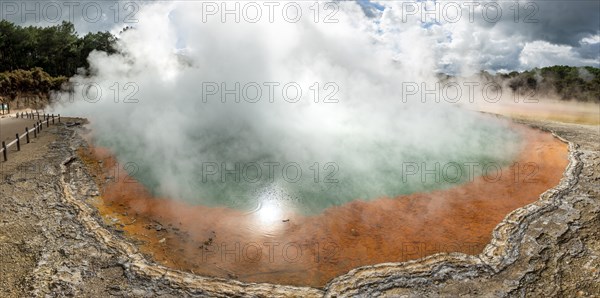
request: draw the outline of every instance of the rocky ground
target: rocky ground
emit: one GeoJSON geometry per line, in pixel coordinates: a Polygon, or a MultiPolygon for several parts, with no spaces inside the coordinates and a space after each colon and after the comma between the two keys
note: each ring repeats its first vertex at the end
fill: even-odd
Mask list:
{"type": "Polygon", "coordinates": [[[66,127],[64,123],[50,127],[18,153],[10,151],[9,162],[1,162],[0,181],[0,297],[59,296],[98,297],[113,296],[140,297],[222,296],[255,296],[272,297],[281,296],[332,297],[355,296],[404,296],[409,297],[438,296],[523,296],[560,297],[567,296],[600,297],[600,163],[600,127],[531,121],[521,122],[552,132],[570,143],[570,164],[560,185],[542,195],[538,202],[514,211],[496,228],[493,239],[481,255],[440,254],[412,262],[383,264],[356,269],[331,281],[324,289],[244,283],[196,276],[190,273],[172,270],[149,262],[118,231],[100,221],[90,203],[98,193],[92,177],[76,154],[76,149],[85,144],[76,132],[82,127],[66,127]]]}

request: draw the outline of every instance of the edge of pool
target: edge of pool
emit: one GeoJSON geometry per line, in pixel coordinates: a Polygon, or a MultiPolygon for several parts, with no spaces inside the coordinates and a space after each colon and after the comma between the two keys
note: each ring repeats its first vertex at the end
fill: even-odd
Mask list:
{"type": "MultiPolygon", "coordinates": [[[[384,263],[356,268],[333,279],[322,289],[262,283],[246,283],[234,280],[205,277],[159,265],[146,259],[133,244],[112,232],[98,219],[94,209],[85,202],[90,189],[96,187],[93,179],[87,175],[87,180],[67,174],[83,164],[77,157],[75,150],[83,142],[76,137],[71,138],[71,155],[61,163],[61,172],[60,181],[64,195],[62,200],[78,209],[77,218],[96,239],[117,251],[122,257],[119,261],[126,270],[126,274],[132,274],[145,279],[165,282],[176,288],[183,288],[192,295],[209,295],[215,297],[248,296],[280,297],[291,296],[322,297],[335,297],[365,295],[370,296],[380,295],[396,288],[421,286],[442,283],[448,280],[461,280],[489,276],[499,273],[515,262],[523,252],[522,243],[532,221],[557,208],[564,202],[566,193],[577,183],[583,167],[579,145],[568,141],[553,131],[548,129],[556,138],[568,144],[568,155],[569,163],[559,184],[543,193],[537,201],[511,212],[494,229],[491,241],[481,254],[473,256],[460,253],[439,253],[419,259],[400,263],[384,263]]],[[[76,132],[72,130],[74,137],[76,132]]]]}

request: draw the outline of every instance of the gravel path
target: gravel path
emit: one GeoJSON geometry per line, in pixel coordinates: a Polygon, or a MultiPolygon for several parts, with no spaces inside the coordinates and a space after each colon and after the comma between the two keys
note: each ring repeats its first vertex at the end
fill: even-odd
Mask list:
{"type": "MultiPolygon", "coordinates": [[[[15,134],[18,133],[21,135],[25,132],[26,127],[30,129],[34,127],[33,125],[37,120],[17,118],[0,118],[0,141],[5,141],[7,144],[15,139],[15,134]]],[[[33,138],[33,133],[30,137],[33,138]]],[[[43,127],[46,128],[46,126],[43,127]]]]}

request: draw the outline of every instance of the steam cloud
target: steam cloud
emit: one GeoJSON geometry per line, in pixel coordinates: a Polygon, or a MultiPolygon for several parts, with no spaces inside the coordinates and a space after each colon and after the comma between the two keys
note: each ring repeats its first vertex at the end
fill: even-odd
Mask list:
{"type": "MultiPolygon", "coordinates": [[[[437,39],[417,23],[394,26],[383,21],[375,26],[356,3],[340,3],[341,10],[336,14],[337,23],[314,22],[311,16],[304,16],[295,24],[276,17],[273,24],[264,16],[256,23],[221,22],[219,17],[208,18],[205,23],[200,16],[201,2],[162,2],[144,6],[138,16],[140,23],[121,35],[118,45],[122,54],[109,56],[95,51],[89,58],[92,72],[73,77],[71,81],[76,84],[75,102],[55,106],[56,110],[64,115],[79,115],[89,118],[97,143],[111,149],[122,163],[135,162],[140,168],[134,176],[158,195],[209,205],[250,206],[269,197],[299,197],[298,210],[309,213],[358,198],[365,199],[390,196],[448,186],[434,181],[422,184],[420,174],[402,182],[402,165],[408,162],[433,164],[492,161],[506,163],[518,152],[518,137],[501,122],[451,104],[401,100],[402,82],[435,83],[435,55],[432,45],[437,39]],[[228,169],[253,163],[261,164],[262,178],[259,182],[234,182],[232,174],[222,183],[221,170],[215,175],[206,175],[207,164],[226,164],[228,169]],[[234,88],[237,81],[242,86],[254,82],[261,86],[262,96],[257,102],[235,101],[233,96],[227,96],[224,104],[219,95],[207,95],[206,85],[234,88]],[[282,165],[296,163],[302,170],[301,180],[291,183],[281,176],[282,165]],[[294,81],[302,90],[302,97],[295,103],[288,102],[282,94],[283,85],[294,81]],[[269,181],[265,162],[280,163],[275,169],[274,181],[269,181]],[[320,100],[315,104],[310,87],[319,82],[320,100]],[[279,82],[271,99],[263,83],[279,82]],[[324,98],[336,87],[335,103],[323,103],[324,98]],[[316,162],[320,170],[317,184],[311,168],[316,162]],[[337,183],[325,183],[325,176],[333,172],[337,183]],[[140,101],[136,103],[123,103],[127,95],[140,101]],[[88,95],[99,90],[103,93],[96,102],[89,102],[99,94],[88,95]],[[323,167],[331,161],[338,169],[323,167]],[[92,82],[100,88],[83,88],[92,82]],[[333,83],[329,89],[323,88],[327,82],[333,83]]],[[[303,11],[311,11],[307,3],[303,11]]]]}

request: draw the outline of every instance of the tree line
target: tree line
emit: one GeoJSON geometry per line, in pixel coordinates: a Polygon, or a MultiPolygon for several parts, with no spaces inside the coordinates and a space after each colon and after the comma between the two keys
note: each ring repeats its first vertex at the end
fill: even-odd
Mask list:
{"type": "Polygon", "coordinates": [[[513,72],[506,74],[502,74],[496,75],[508,82],[508,87],[514,91],[523,94],[527,93],[541,95],[557,95],[560,99],[565,100],[575,99],[580,101],[595,102],[600,102],[600,69],[588,66],[583,67],[561,66],[551,66],[542,68],[535,68],[531,70],[520,72],[513,72]]]}
{"type": "Polygon", "coordinates": [[[69,22],[63,22],[58,25],[46,27],[29,26],[25,27],[18,26],[3,19],[0,23],[0,72],[12,71],[20,69],[28,70],[39,67],[52,76],[65,76],[69,77],[75,74],[80,67],[88,67],[87,56],[94,50],[104,51],[110,54],[116,52],[115,45],[116,37],[108,32],[89,33],[81,37],[77,35],[73,24],[69,22]]]}
{"type": "Polygon", "coordinates": [[[12,101],[20,95],[33,93],[46,97],[51,90],[59,90],[63,84],[81,68],[89,68],[87,57],[94,50],[103,51],[111,54],[116,52],[115,43],[117,38],[108,32],[89,33],[83,36],[77,35],[73,23],[66,22],[53,26],[45,27],[29,26],[25,27],[19,26],[5,20],[0,20],[0,101],[12,101]]]}

